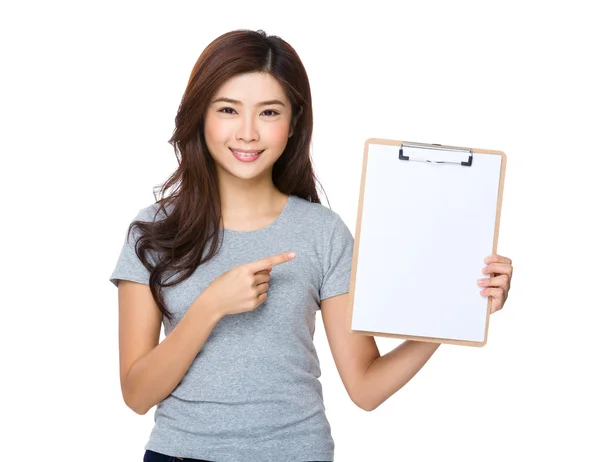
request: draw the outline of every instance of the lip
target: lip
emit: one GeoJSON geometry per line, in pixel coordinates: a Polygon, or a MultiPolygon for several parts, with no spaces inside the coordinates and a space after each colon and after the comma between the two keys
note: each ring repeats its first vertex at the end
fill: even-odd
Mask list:
{"type": "Polygon", "coordinates": [[[240,149],[228,148],[232,151],[235,151],[250,154],[256,154],[261,153],[265,150],[250,150],[240,149]]]}
{"type": "Polygon", "coordinates": [[[260,151],[252,151],[246,150],[237,152],[231,148],[229,148],[235,158],[239,161],[246,163],[254,162],[258,159],[264,150],[260,151]]]}

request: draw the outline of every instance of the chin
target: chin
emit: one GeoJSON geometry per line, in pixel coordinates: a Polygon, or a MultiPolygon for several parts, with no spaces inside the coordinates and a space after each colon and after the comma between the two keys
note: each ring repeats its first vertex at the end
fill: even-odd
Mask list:
{"type": "Polygon", "coordinates": [[[265,168],[254,168],[250,166],[234,166],[228,165],[225,169],[229,175],[241,179],[248,180],[252,180],[260,178],[266,176],[270,175],[272,170],[272,165],[265,168]]]}
{"type": "Polygon", "coordinates": [[[256,160],[249,162],[244,162],[231,155],[222,164],[230,174],[242,178],[251,178],[263,175],[272,169],[274,162],[263,152],[256,160]]]}

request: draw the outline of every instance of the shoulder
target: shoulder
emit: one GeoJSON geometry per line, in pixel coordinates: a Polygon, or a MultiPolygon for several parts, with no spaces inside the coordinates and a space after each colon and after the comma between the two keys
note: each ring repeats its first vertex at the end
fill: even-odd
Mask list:
{"type": "Polygon", "coordinates": [[[328,253],[333,247],[343,249],[352,247],[354,240],[353,234],[342,218],[340,214],[329,208],[319,203],[313,203],[301,198],[295,197],[296,212],[293,219],[294,227],[299,227],[310,232],[304,234],[304,239],[312,239],[315,244],[323,252],[328,253]]]}
{"type": "Polygon", "coordinates": [[[138,221],[149,222],[159,221],[166,218],[167,214],[171,212],[174,206],[170,205],[166,206],[161,209],[160,204],[154,203],[141,208],[134,219],[134,221],[138,221]]]}
{"type": "Polygon", "coordinates": [[[297,196],[292,196],[297,210],[297,217],[310,222],[313,227],[325,228],[330,230],[337,225],[342,220],[340,215],[336,212],[322,204],[311,202],[297,196]]]}

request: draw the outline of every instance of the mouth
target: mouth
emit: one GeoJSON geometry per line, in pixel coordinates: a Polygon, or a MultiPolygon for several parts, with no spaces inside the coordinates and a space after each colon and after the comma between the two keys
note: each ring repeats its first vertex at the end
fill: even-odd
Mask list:
{"type": "Polygon", "coordinates": [[[236,150],[229,148],[233,155],[239,160],[243,162],[250,162],[254,161],[260,157],[264,150],[255,150],[251,151],[247,150],[236,150]]]}

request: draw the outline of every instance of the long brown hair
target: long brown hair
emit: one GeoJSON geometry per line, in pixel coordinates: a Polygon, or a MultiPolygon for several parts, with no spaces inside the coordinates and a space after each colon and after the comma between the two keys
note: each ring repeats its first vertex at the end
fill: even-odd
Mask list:
{"type": "Polygon", "coordinates": [[[168,143],[173,146],[179,166],[160,189],[161,199],[154,193],[158,206],[153,222],[132,221],[128,233],[137,226],[140,236],[136,246],[136,254],[150,273],[149,284],[153,298],[164,316],[172,321],[172,313],[167,309],[160,288],[174,286],[190,277],[198,266],[208,261],[216,255],[223,240],[218,238],[222,216],[217,171],[204,139],[204,116],[210,101],[217,89],[231,77],[247,72],[267,72],[280,83],[292,104],[292,116],[293,136],[289,138],[284,151],[273,167],[272,177],[275,187],[284,194],[293,194],[313,203],[321,203],[316,188],[316,180],[309,152],[313,127],[311,94],[308,77],[301,61],[294,49],[278,36],[268,36],[264,31],[234,30],[220,36],[207,46],[194,66],[175,118],[175,129],[168,143]],[[149,257],[151,251],[158,255],[156,265],[149,257]],[[166,282],[166,274],[178,276],[166,282]],[[164,211],[163,219],[157,220],[155,216],[164,211]],[[173,190],[169,197],[164,196],[172,186],[173,190]]]}

